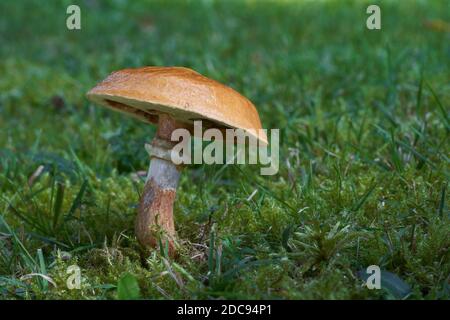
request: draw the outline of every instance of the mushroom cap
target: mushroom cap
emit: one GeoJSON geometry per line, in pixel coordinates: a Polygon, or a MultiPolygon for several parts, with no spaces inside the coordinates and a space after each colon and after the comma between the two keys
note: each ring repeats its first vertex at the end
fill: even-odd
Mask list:
{"type": "Polygon", "coordinates": [[[117,111],[122,112],[149,123],[157,123],[159,114],[164,113],[183,123],[192,123],[196,120],[202,120],[207,122],[207,127],[244,129],[248,134],[257,138],[262,144],[267,144],[267,137],[264,131],[259,131],[262,127],[258,113],[254,105],[246,98],[231,88],[204,76],[188,68],[180,67],[142,67],[119,70],[111,74],[87,93],[87,97],[94,102],[117,111]]]}

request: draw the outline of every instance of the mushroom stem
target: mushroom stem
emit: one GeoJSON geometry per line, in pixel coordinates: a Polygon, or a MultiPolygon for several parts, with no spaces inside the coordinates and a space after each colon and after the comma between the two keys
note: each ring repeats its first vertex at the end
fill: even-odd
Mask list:
{"type": "Polygon", "coordinates": [[[136,236],[141,245],[147,249],[158,247],[159,244],[166,245],[167,241],[169,245],[169,254],[173,255],[175,251],[174,243],[175,229],[173,215],[173,205],[175,198],[180,175],[180,167],[175,165],[170,158],[170,152],[174,144],[170,139],[172,131],[182,126],[173,119],[166,115],[160,115],[159,117],[157,134],[152,142],[151,160],[147,178],[143,193],[141,197],[135,227],[136,236]]]}

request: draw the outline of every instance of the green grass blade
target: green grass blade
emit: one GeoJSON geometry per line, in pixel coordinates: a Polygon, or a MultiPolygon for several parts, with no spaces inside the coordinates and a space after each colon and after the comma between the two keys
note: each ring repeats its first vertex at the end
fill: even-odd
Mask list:
{"type": "Polygon", "coordinates": [[[56,193],[55,200],[53,208],[53,227],[54,233],[57,229],[57,227],[60,219],[62,208],[64,197],[64,193],[65,187],[63,183],[57,182],[56,185],[56,193]]]}

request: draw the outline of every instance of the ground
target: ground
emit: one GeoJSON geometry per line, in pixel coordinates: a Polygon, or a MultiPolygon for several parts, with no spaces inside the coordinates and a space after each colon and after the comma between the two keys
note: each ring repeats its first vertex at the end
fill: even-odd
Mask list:
{"type": "Polygon", "coordinates": [[[450,11],[448,1],[130,1],[85,1],[76,1],[81,9],[81,30],[71,31],[66,28],[66,7],[75,1],[3,1],[0,5],[0,231],[0,299],[104,299],[127,298],[164,299],[262,298],[285,299],[449,299],[450,229],[448,208],[450,69],[450,11]],[[162,250],[143,255],[132,232],[136,208],[144,183],[141,172],[149,165],[143,143],[151,141],[155,128],[89,103],[84,94],[113,70],[148,65],[173,65],[190,67],[243,93],[256,105],[264,128],[280,128],[280,172],[273,176],[261,176],[257,165],[191,166],[184,170],[176,201],[175,213],[180,249],[178,257],[171,259],[162,250]],[[382,290],[370,290],[362,285],[367,266],[378,265],[382,271],[382,290]],[[375,3],[381,7],[381,30],[366,29],[367,5],[375,3]],[[80,289],[69,289],[71,270],[68,266],[78,266],[81,276],[80,289]]]}

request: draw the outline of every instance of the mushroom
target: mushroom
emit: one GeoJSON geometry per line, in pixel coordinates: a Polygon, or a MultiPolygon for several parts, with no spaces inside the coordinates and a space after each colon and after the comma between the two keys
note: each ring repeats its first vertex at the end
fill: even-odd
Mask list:
{"type": "Polygon", "coordinates": [[[173,206],[182,166],[172,163],[170,152],[175,143],[171,139],[171,135],[174,130],[180,128],[192,130],[194,120],[205,120],[210,126],[222,129],[227,128],[236,128],[244,130],[267,145],[267,137],[261,129],[261,123],[256,108],[248,99],[229,87],[208,78],[190,69],[182,67],[143,67],[132,69],[126,69],[114,72],[87,93],[87,97],[92,101],[106,107],[129,115],[148,123],[157,124],[157,132],[152,142],[151,159],[145,186],[141,197],[135,224],[135,233],[140,244],[147,249],[153,248],[167,241],[169,245],[169,252],[172,256],[175,252],[174,240],[176,235],[173,215],[173,206]]]}

